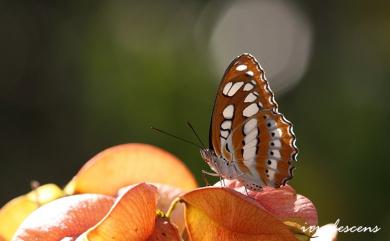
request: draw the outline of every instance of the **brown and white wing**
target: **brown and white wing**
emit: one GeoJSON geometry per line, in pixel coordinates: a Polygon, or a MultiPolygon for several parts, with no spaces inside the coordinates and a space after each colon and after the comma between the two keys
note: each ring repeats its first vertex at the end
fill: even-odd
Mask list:
{"type": "Polygon", "coordinates": [[[249,54],[242,54],[233,60],[225,72],[217,92],[210,126],[209,139],[210,147],[214,149],[215,153],[219,156],[224,156],[227,160],[231,160],[231,155],[226,147],[226,141],[233,127],[238,125],[244,121],[250,115],[261,109],[269,109],[277,111],[277,105],[274,99],[273,94],[269,87],[268,83],[265,79],[264,72],[254,57],[249,54]]]}
{"type": "Polygon", "coordinates": [[[236,128],[229,137],[228,141],[235,149],[233,150],[234,156],[234,161],[236,161],[239,168],[245,175],[239,178],[247,183],[254,183],[260,186],[267,186],[278,187],[285,184],[288,180],[292,178],[293,162],[296,161],[296,156],[298,151],[295,144],[296,139],[292,128],[292,124],[281,114],[271,110],[263,110],[249,118],[241,125],[236,128]]]}
{"type": "MultiPolygon", "coordinates": [[[[295,139],[292,129],[291,123],[286,120],[282,115],[277,112],[277,104],[274,99],[274,96],[264,76],[264,72],[254,57],[249,54],[243,54],[232,61],[225,73],[218,89],[213,111],[210,129],[210,145],[217,155],[224,158],[229,162],[236,161],[240,169],[244,173],[250,178],[254,178],[259,181],[260,185],[279,186],[291,177],[291,173],[292,167],[290,159],[295,159],[295,154],[297,150],[295,146],[295,139]],[[272,132],[266,132],[265,121],[259,117],[265,113],[273,121],[277,124],[277,131],[274,135],[281,134],[281,139],[279,139],[282,149],[275,153],[274,159],[268,157],[265,153],[269,154],[272,149],[268,145],[266,140],[271,140],[272,132]],[[245,126],[247,126],[256,119],[256,128],[245,133],[245,126]],[[252,142],[245,144],[245,141],[252,137],[258,140],[256,143],[252,142]],[[283,161],[277,162],[278,153],[283,156],[283,161]],[[252,144],[256,146],[256,152],[251,151],[252,144]],[[273,169],[277,170],[279,165],[280,171],[272,171],[273,169]],[[267,164],[270,159],[271,165],[267,164]]],[[[275,139],[275,145],[279,144],[275,139]]]]}

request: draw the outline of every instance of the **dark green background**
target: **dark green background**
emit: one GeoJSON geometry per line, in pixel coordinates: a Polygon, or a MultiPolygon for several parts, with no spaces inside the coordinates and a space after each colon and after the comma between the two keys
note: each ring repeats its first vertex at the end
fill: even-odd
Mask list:
{"type": "MultiPolygon", "coordinates": [[[[108,147],[126,142],[146,142],[162,147],[184,160],[201,183],[200,170],[207,169],[196,148],[163,135],[156,134],[148,128],[152,125],[174,132],[183,137],[194,138],[184,123],[189,120],[195,125],[203,139],[207,139],[210,116],[216,88],[222,73],[213,69],[207,42],[209,37],[206,32],[201,43],[192,36],[196,18],[209,1],[147,1],[142,4],[130,1],[109,2],[99,1],[34,1],[29,3],[15,2],[1,3],[0,12],[0,205],[15,196],[28,192],[30,180],[38,180],[42,183],[53,182],[63,186],[91,156],[108,147]],[[185,9],[190,9],[191,17],[175,19],[173,14],[185,9]],[[119,25],[129,30],[126,36],[118,36],[115,29],[119,25]]],[[[376,234],[340,234],[340,240],[389,240],[390,218],[388,184],[390,153],[390,113],[389,109],[390,71],[390,12],[389,1],[295,1],[310,20],[313,30],[313,49],[307,71],[299,83],[287,92],[276,96],[281,110],[293,122],[300,152],[294,179],[289,183],[300,193],[310,198],[317,206],[321,226],[341,218],[342,225],[379,226],[383,229],[376,234]]],[[[230,1],[220,1],[220,8],[215,8],[215,18],[208,19],[211,27],[230,1]]]]}

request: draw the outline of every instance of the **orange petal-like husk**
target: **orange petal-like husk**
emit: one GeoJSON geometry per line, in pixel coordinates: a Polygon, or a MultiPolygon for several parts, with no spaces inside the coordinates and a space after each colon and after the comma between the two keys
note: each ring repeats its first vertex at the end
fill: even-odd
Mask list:
{"type": "Polygon", "coordinates": [[[53,184],[46,184],[39,187],[27,194],[15,198],[10,201],[0,209],[0,236],[5,240],[11,240],[16,231],[20,225],[25,219],[28,216],[41,205],[45,204],[51,201],[61,197],[64,195],[61,189],[57,186],[53,184]]]}
{"type": "Polygon", "coordinates": [[[186,209],[185,214],[187,230],[192,241],[212,241],[216,240],[227,241],[257,241],[261,240],[274,241],[284,241],[288,240],[295,241],[297,240],[284,224],[261,207],[252,199],[233,190],[228,188],[208,187],[204,188],[200,188],[185,194],[181,197],[186,205],[186,209]]]}
{"type": "Polygon", "coordinates": [[[294,189],[290,186],[287,185],[279,188],[264,187],[262,192],[257,193],[253,195],[256,200],[268,211],[275,215],[281,219],[301,219],[306,222],[310,226],[315,226],[318,222],[318,218],[316,209],[313,203],[307,198],[302,195],[296,193],[294,189]]]}
{"type": "Polygon", "coordinates": [[[173,155],[160,148],[146,144],[131,143],[115,146],[102,151],[86,163],[65,189],[68,194],[79,193],[98,193],[111,195],[115,195],[120,188],[126,186],[142,182],[162,183],[178,187],[187,190],[194,189],[197,185],[195,179],[184,163],[173,155]]]}
{"type": "MultiPolygon", "coordinates": [[[[149,183],[154,186],[158,189],[158,196],[157,209],[166,214],[171,205],[174,200],[184,193],[186,193],[182,189],[168,185],[164,184],[154,183],[149,183]]],[[[180,233],[184,232],[185,227],[184,214],[184,205],[180,203],[176,203],[176,205],[171,214],[170,218],[170,222],[176,226],[180,233]]],[[[119,190],[118,195],[121,195],[128,190],[129,187],[124,187],[119,190]]]]}
{"type": "Polygon", "coordinates": [[[81,240],[98,241],[110,240],[125,241],[129,240],[136,241],[143,241],[148,239],[152,234],[155,226],[156,212],[158,193],[156,187],[143,183],[131,187],[118,198],[112,208],[102,220],[84,234],[81,240]]]}
{"type": "MultiPolygon", "coordinates": [[[[296,193],[296,192],[290,185],[286,185],[279,188],[263,187],[263,191],[257,192],[248,190],[249,196],[255,199],[262,207],[275,216],[284,221],[286,220],[295,221],[303,225],[306,223],[309,226],[316,226],[318,221],[318,217],[316,209],[313,203],[309,199],[302,195],[296,193]]],[[[233,180],[223,180],[226,186],[244,194],[247,193],[246,192],[243,186],[239,181],[233,180]]],[[[221,184],[220,182],[214,185],[219,187],[221,184]]]]}
{"type": "Polygon", "coordinates": [[[64,239],[71,240],[87,230],[101,220],[106,214],[109,211],[115,200],[113,197],[99,194],[81,194],[58,199],[43,206],[32,213],[21,225],[15,235],[13,241],[33,241],[37,240],[52,241],[56,241],[64,239]]]}
{"type": "Polygon", "coordinates": [[[181,241],[181,239],[178,231],[176,227],[174,226],[165,218],[158,217],[156,220],[155,224],[155,228],[152,234],[147,240],[148,241],[181,241]]]}

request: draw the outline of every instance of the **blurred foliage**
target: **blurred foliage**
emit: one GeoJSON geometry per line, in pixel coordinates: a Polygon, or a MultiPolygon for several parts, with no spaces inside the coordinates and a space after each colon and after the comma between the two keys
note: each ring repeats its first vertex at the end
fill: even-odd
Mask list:
{"type": "MultiPolygon", "coordinates": [[[[0,129],[1,136],[0,155],[1,164],[0,201],[2,205],[13,197],[28,191],[30,180],[37,179],[43,183],[52,182],[64,185],[90,157],[109,146],[130,142],[146,142],[162,147],[184,160],[201,182],[200,169],[207,169],[195,147],[149,130],[152,125],[187,138],[194,138],[185,123],[191,121],[204,140],[208,140],[208,127],[217,84],[223,73],[216,72],[210,59],[208,44],[210,30],[229,1],[217,1],[220,5],[209,19],[204,35],[195,34],[197,20],[208,1],[171,1],[144,1],[44,2],[15,2],[1,3],[0,11],[0,129]]],[[[341,235],[340,240],[383,240],[389,237],[390,212],[387,206],[390,201],[386,186],[390,156],[386,150],[389,146],[390,118],[388,91],[390,87],[390,6],[388,1],[335,1],[317,2],[302,0],[295,3],[308,15],[314,30],[314,44],[308,70],[297,86],[282,95],[275,94],[281,110],[294,124],[300,152],[294,179],[290,183],[298,192],[310,197],[318,208],[321,225],[340,218],[342,225],[379,226],[383,229],[376,234],[349,233],[341,235]]]]}

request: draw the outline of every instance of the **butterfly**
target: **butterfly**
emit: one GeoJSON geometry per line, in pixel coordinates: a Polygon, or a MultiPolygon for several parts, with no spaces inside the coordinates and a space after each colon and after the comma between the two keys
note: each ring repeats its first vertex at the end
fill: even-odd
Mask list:
{"type": "Polygon", "coordinates": [[[201,156],[215,173],[205,173],[219,176],[225,179],[237,179],[248,189],[259,192],[263,186],[279,187],[292,178],[293,164],[296,159],[298,151],[292,125],[282,114],[278,112],[278,107],[273,94],[265,77],[264,72],[257,60],[250,54],[244,53],[233,60],[225,72],[217,92],[212,115],[209,134],[209,148],[201,149],[201,156]]]}

